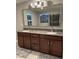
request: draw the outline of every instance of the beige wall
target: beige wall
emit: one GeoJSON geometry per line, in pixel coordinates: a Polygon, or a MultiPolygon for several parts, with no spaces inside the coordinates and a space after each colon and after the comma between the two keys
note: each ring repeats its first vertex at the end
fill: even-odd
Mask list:
{"type": "Polygon", "coordinates": [[[22,18],[21,9],[19,5],[17,5],[16,8],[16,31],[19,31],[23,29],[23,25],[22,18]]]}
{"type": "Polygon", "coordinates": [[[53,1],[53,4],[63,3],[63,0],[50,0],[53,1]]]}
{"type": "Polygon", "coordinates": [[[23,9],[27,9],[28,7],[28,3],[26,2],[22,2],[24,3],[16,4],[16,31],[21,31],[23,28],[23,18],[22,11],[23,9]]]}

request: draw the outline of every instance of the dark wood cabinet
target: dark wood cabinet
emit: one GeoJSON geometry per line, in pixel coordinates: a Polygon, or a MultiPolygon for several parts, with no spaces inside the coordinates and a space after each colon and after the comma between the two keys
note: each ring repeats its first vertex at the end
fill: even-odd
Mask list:
{"type": "Polygon", "coordinates": [[[40,41],[40,51],[45,53],[49,53],[49,40],[47,39],[41,38],[40,41]]]}
{"type": "Polygon", "coordinates": [[[24,48],[30,48],[30,38],[26,37],[24,37],[24,48]]]}
{"type": "Polygon", "coordinates": [[[51,41],[50,42],[50,54],[60,56],[62,56],[62,41],[57,40],[53,40],[51,41]]]}
{"type": "Polygon", "coordinates": [[[58,56],[62,56],[63,50],[63,37],[62,36],[48,35],[40,34],[28,33],[22,32],[18,32],[18,44],[20,47],[27,48],[33,50],[38,51],[49,54],[58,56]]]}
{"type": "Polygon", "coordinates": [[[61,36],[56,36],[44,35],[40,35],[40,51],[42,52],[52,54],[50,55],[62,56],[62,51],[63,47],[62,44],[63,44],[62,41],[63,43],[62,38],[61,36]]]}
{"type": "Polygon", "coordinates": [[[23,45],[24,42],[23,37],[23,33],[18,33],[18,44],[20,47],[24,47],[24,43],[23,45]]]}
{"type": "Polygon", "coordinates": [[[24,33],[24,48],[26,48],[30,49],[30,33],[24,33]]]}
{"type": "Polygon", "coordinates": [[[18,45],[21,47],[26,48],[30,48],[30,33],[28,33],[18,32],[18,45]]]}
{"type": "Polygon", "coordinates": [[[52,39],[50,41],[50,54],[60,56],[62,56],[62,51],[63,47],[62,43],[63,45],[62,41],[63,43],[62,38],[63,37],[52,37],[52,39]]]}
{"type": "Polygon", "coordinates": [[[38,51],[39,51],[39,35],[37,34],[31,34],[31,49],[38,51]]]}

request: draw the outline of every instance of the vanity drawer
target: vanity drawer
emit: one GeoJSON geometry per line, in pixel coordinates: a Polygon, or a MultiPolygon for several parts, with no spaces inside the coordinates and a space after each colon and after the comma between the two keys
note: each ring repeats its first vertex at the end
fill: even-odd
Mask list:
{"type": "Polygon", "coordinates": [[[31,37],[39,38],[39,34],[31,34],[31,37]]]}
{"type": "Polygon", "coordinates": [[[31,38],[31,44],[35,43],[38,44],[39,44],[39,38],[31,38]]]}
{"type": "Polygon", "coordinates": [[[28,36],[26,37],[30,36],[30,33],[18,32],[18,36],[28,36]]]}
{"type": "Polygon", "coordinates": [[[32,44],[31,48],[34,50],[39,51],[39,45],[36,45],[32,44]]]}
{"type": "Polygon", "coordinates": [[[40,38],[44,39],[48,39],[57,40],[62,40],[63,39],[62,36],[58,36],[52,35],[40,35],[40,38]]]}
{"type": "Polygon", "coordinates": [[[45,39],[50,39],[52,37],[49,35],[40,35],[40,38],[45,39]]]}
{"type": "Polygon", "coordinates": [[[51,39],[54,40],[62,40],[62,37],[60,36],[52,36],[51,39]]]}

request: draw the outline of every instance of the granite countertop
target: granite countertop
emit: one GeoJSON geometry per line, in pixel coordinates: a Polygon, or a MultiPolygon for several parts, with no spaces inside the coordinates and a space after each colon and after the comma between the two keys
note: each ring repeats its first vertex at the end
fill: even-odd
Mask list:
{"type": "Polygon", "coordinates": [[[63,36],[63,33],[55,32],[44,31],[40,31],[39,29],[39,31],[35,30],[24,30],[22,31],[18,31],[21,32],[32,33],[40,34],[51,35],[62,36],[63,36]]]}

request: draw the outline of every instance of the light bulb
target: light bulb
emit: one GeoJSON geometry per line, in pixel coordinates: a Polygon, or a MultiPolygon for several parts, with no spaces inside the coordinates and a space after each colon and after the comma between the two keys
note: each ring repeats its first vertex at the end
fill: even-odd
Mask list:
{"type": "Polygon", "coordinates": [[[31,4],[31,7],[34,8],[35,8],[35,6],[32,2],[31,4]]]}
{"type": "Polygon", "coordinates": [[[37,2],[35,2],[34,5],[37,6],[37,2]]]}

